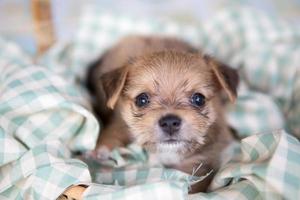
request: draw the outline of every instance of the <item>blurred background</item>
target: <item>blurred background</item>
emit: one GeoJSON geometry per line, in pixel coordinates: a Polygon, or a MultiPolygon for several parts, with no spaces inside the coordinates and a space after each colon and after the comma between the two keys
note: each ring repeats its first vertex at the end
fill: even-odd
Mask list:
{"type": "MultiPolygon", "coordinates": [[[[90,5],[97,7],[102,10],[110,12],[115,12],[129,14],[135,17],[154,18],[158,18],[168,20],[175,20],[178,22],[194,24],[201,24],[203,20],[207,20],[225,6],[232,5],[239,5],[243,4],[253,6],[270,14],[270,15],[279,16],[284,18],[297,26],[300,25],[300,0],[207,0],[163,0],[165,1],[157,0],[62,0],[0,0],[0,34],[3,36],[16,42],[24,48],[29,54],[33,55],[37,54],[38,50],[37,40],[40,44],[43,38],[37,38],[42,34],[46,38],[45,42],[52,43],[55,41],[66,41],[71,39],[78,26],[78,21],[81,12],[84,7],[90,5]],[[37,7],[44,8],[37,10],[37,7]]],[[[45,45],[41,51],[48,47],[46,43],[45,45]]]]}

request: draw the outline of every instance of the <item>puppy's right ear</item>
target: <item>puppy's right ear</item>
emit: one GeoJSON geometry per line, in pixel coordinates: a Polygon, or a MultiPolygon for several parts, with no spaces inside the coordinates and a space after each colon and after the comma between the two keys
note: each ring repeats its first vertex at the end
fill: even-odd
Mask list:
{"type": "Polygon", "coordinates": [[[101,76],[100,78],[104,92],[105,93],[107,102],[106,103],[107,107],[111,109],[115,109],[114,108],[125,84],[126,79],[128,72],[128,68],[129,67],[125,66],[106,73],[101,76]]]}
{"type": "Polygon", "coordinates": [[[239,81],[239,77],[237,71],[218,61],[211,57],[207,55],[204,55],[204,59],[208,64],[211,68],[218,81],[220,85],[224,90],[228,96],[231,102],[235,102],[235,101],[237,97],[237,89],[239,81]]]}

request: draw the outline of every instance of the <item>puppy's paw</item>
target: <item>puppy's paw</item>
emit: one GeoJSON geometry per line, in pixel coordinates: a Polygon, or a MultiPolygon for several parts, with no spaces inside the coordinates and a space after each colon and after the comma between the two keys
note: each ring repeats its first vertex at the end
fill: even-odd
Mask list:
{"type": "Polygon", "coordinates": [[[84,156],[86,158],[84,159],[89,159],[103,161],[108,160],[110,159],[111,151],[107,146],[101,146],[96,149],[91,151],[86,152],[84,156]]]}
{"type": "Polygon", "coordinates": [[[111,155],[111,150],[106,146],[102,146],[98,147],[95,151],[96,151],[96,155],[97,159],[102,160],[106,160],[110,159],[111,155]]]}

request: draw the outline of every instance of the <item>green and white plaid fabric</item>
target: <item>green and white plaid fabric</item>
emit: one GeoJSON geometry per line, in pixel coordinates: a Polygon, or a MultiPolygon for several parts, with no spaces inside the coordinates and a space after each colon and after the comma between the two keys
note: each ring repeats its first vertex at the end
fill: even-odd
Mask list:
{"type": "Polygon", "coordinates": [[[300,29],[246,7],[237,9],[228,9],[201,26],[185,26],[174,23],[139,19],[130,17],[100,13],[93,9],[88,9],[83,16],[79,30],[71,44],[58,44],[45,55],[36,66],[15,44],[0,39],[0,195],[0,199],[56,199],[69,185],[84,183],[90,185],[84,194],[84,199],[152,199],[263,199],[300,199],[300,142],[293,136],[300,137],[300,96],[300,29]],[[226,152],[228,159],[216,175],[210,187],[211,192],[188,195],[189,184],[202,180],[175,170],[165,169],[159,166],[148,166],[148,154],[135,145],[112,151],[110,160],[102,163],[83,156],[82,161],[73,157],[72,153],[79,151],[87,151],[94,148],[99,129],[99,125],[90,110],[86,92],[80,83],[84,83],[85,66],[121,37],[131,33],[158,34],[175,35],[188,41],[238,69],[242,78],[237,104],[229,108],[228,120],[244,138],[240,144],[233,144],[226,152]]]}
{"type": "Polygon", "coordinates": [[[71,158],[71,151],[82,150],[86,150],[95,146],[95,140],[99,127],[94,117],[85,107],[87,104],[75,87],[66,81],[61,77],[43,67],[33,65],[28,57],[17,47],[13,44],[0,39],[0,84],[0,185],[0,199],[54,199],[66,189],[69,185],[84,181],[90,181],[90,175],[86,164],[80,161],[71,158]]]}

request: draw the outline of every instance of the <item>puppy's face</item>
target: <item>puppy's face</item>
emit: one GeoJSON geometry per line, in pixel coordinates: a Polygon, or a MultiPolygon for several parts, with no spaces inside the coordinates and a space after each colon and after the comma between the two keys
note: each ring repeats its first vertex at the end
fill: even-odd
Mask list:
{"type": "Polygon", "coordinates": [[[212,59],[197,54],[193,54],[170,52],[161,52],[141,57],[136,59],[125,67],[118,70],[116,80],[112,79],[112,74],[110,74],[111,84],[120,85],[110,97],[108,104],[112,108],[116,103],[116,109],[119,109],[125,122],[126,122],[135,141],[150,151],[157,153],[175,153],[181,157],[188,156],[205,144],[207,138],[210,130],[222,117],[222,112],[219,102],[220,91],[225,88],[231,98],[235,98],[235,89],[231,90],[231,84],[226,79],[231,76],[223,73],[212,59]]]}

